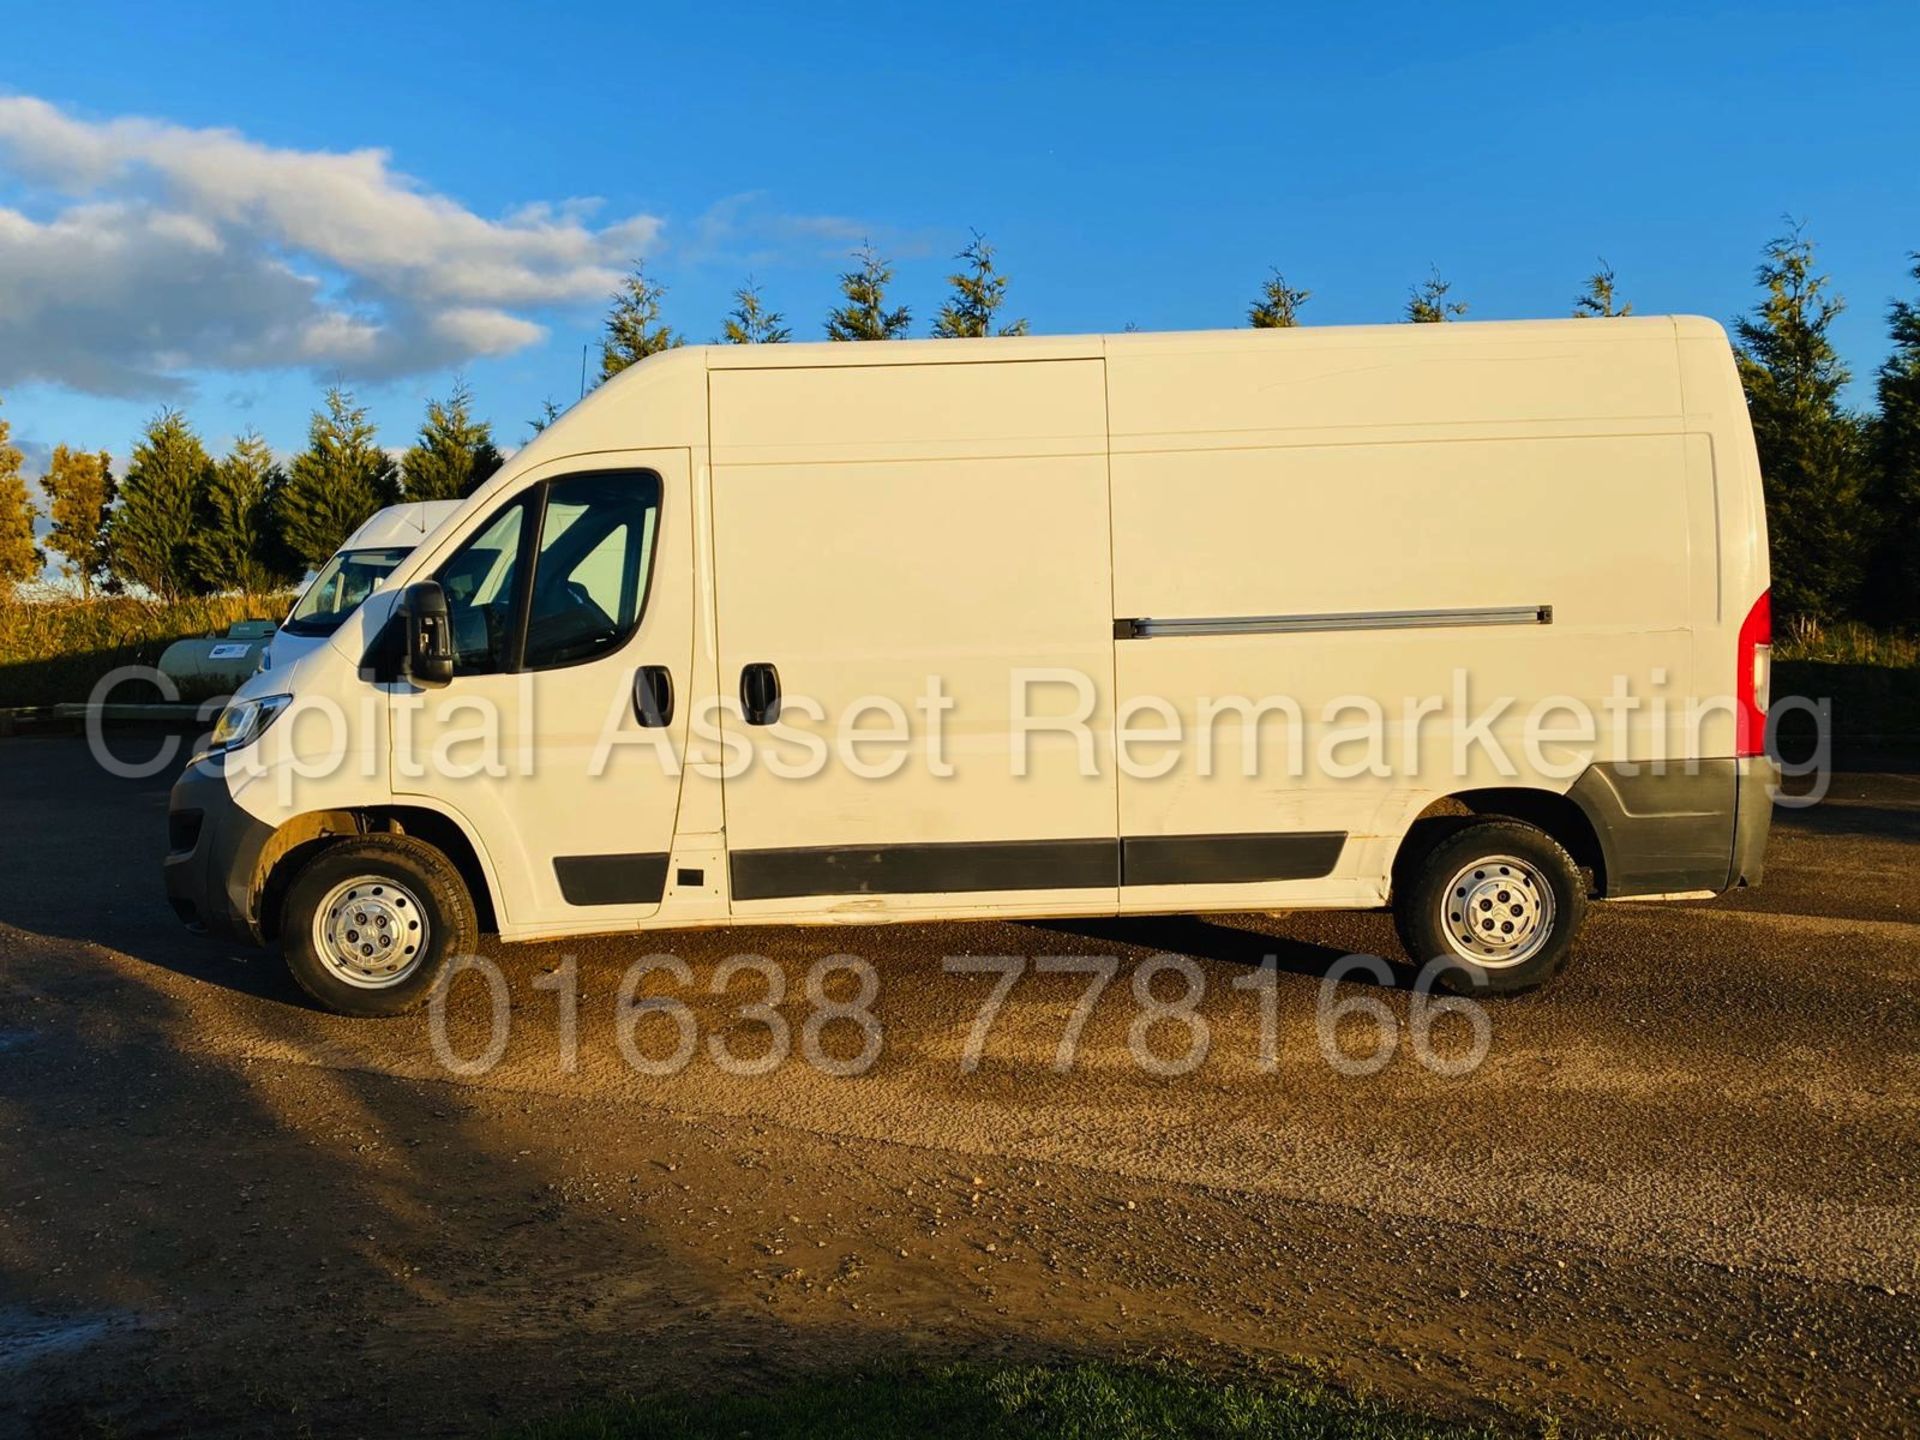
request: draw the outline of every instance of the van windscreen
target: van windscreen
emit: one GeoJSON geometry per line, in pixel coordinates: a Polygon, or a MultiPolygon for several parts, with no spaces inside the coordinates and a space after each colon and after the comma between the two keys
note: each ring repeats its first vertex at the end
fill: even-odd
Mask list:
{"type": "Polygon", "coordinates": [[[305,589],[282,629],[295,635],[320,636],[332,634],[411,551],[407,547],[341,551],[330,558],[305,589]]]}

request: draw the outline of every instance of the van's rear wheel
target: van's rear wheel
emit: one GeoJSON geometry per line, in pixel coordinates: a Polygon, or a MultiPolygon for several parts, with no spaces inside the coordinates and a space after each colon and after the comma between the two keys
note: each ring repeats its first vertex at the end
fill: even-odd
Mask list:
{"type": "Polygon", "coordinates": [[[1416,966],[1440,958],[1450,962],[1439,983],[1460,993],[1512,994],[1538,987],[1553,976],[1564,961],[1585,918],[1586,892],[1579,870],[1564,848],[1539,828],[1516,820],[1492,819],[1471,823],[1451,832],[1412,866],[1395,896],[1395,919],[1403,943],[1416,966]]]}
{"type": "Polygon", "coordinates": [[[473,901],[459,872],[440,850],[404,835],[372,835],[326,847],[300,871],[289,889],[281,925],[283,953],[296,982],[320,1005],[339,1014],[361,1017],[395,1016],[423,1004],[451,958],[473,951],[479,932],[473,901]]]}

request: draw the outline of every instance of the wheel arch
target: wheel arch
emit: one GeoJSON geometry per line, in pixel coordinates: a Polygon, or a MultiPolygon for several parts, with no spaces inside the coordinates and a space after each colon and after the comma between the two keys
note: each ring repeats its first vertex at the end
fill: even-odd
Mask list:
{"type": "Polygon", "coordinates": [[[444,811],[425,805],[386,804],[310,812],[279,825],[257,862],[253,890],[261,937],[269,942],[278,938],[287,892],[302,868],[323,849],[340,841],[376,834],[405,834],[429,844],[448,857],[466,884],[482,930],[498,930],[497,885],[483,852],[459,819],[444,811]]]}
{"type": "Polygon", "coordinates": [[[1570,796],[1534,786],[1482,787],[1438,798],[1416,815],[1403,836],[1393,862],[1394,890],[1398,889],[1401,874],[1471,819],[1508,818],[1532,825],[1557,841],[1590,877],[1589,894],[1606,894],[1607,870],[1605,850],[1595,826],[1583,808],[1570,796]]]}

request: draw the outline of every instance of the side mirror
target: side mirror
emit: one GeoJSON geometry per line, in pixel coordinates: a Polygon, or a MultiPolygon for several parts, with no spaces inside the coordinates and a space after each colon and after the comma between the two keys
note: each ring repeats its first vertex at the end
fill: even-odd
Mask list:
{"type": "Polygon", "coordinates": [[[450,618],[444,590],[437,581],[427,581],[408,586],[403,598],[406,674],[418,685],[438,685],[450,682],[455,672],[450,618]]]}

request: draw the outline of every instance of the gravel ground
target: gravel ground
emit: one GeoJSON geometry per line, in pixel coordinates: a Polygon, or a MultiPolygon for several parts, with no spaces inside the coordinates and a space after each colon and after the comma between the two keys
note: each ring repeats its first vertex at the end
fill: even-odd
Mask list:
{"type": "MultiPolygon", "coordinates": [[[[185,934],[158,894],[166,784],[108,779],[75,741],[18,739],[0,749],[0,1378],[0,1431],[466,1433],[620,1391],[743,1384],[811,1367],[900,1357],[1176,1353],[1212,1366],[1307,1368],[1425,1409],[1581,1429],[1743,1434],[1920,1432],[1920,990],[1920,775],[1841,774],[1823,805],[1778,816],[1766,888],[1705,905],[1599,905],[1571,967],[1548,993],[1485,1006],[1491,1044],[1475,1066],[1470,1022],[1413,997],[1403,968],[1337,992],[1381,1012],[1348,1015],[1331,1039],[1350,1058],[1395,1041],[1376,1067],[1329,1063],[1315,1014],[1325,970],[1348,952],[1398,954],[1382,915],[704,932],[489,950],[508,1003],[501,1058],[482,1075],[449,1070],[492,1035],[486,982],[465,976],[446,1011],[441,1058],[428,1020],[342,1022],[303,1006],[275,962],[185,934]],[[675,1074],[641,1073],[625,1052],[616,999],[629,965],[659,951],[684,960],[688,982],[656,972],[644,991],[685,1001],[698,1049],[675,1074]],[[808,970],[835,954],[872,963],[879,1057],[847,1076],[864,1036],[845,1018],[809,1028],[808,970]],[[1205,1060],[1175,1075],[1198,1027],[1173,1019],[1143,1028],[1132,976],[1161,953],[1193,961],[1205,1060]],[[771,1032],[740,1009],[766,994],[756,973],[713,993],[720,963],[741,952],[765,957],[784,976],[791,1056],[757,1076],[771,1032]],[[949,956],[1025,959],[972,1067],[965,1047],[992,975],[948,973],[949,956]],[[1047,960],[1113,956],[1118,965],[1063,1072],[1054,1061],[1088,977],[1047,960]],[[1274,956],[1270,1002],[1253,985],[1274,956]]],[[[642,1061],[673,1049],[674,1021],[652,1014],[637,1031],[642,1061]]],[[[1188,983],[1168,972],[1153,987],[1166,1002],[1188,983]]],[[[847,1001],[854,976],[838,974],[824,994],[847,1001]]]]}

